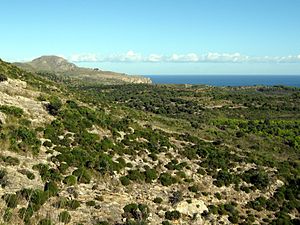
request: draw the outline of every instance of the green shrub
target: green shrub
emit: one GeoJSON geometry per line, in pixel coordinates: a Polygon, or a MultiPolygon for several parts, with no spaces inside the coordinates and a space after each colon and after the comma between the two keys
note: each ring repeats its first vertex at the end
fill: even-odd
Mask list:
{"type": "Polygon", "coordinates": [[[60,213],[59,216],[59,221],[65,223],[66,224],[70,222],[71,220],[71,216],[68,211],[64,211],[60,213]]]}
{"type": "Polygon", "coordinates": [[[158,178],[157,171],[154,169],[147,168],[145,172],[144,171],[145,176],[145,180],[147,183],[151,183],[152,181],[157,179],[158,178]]]}
{"type": "Polygon", "coordinates": [[[8,165],[15,166],[19,165],[20,163],[19,159],[14,157],[9,156],[5,157],[6,156],[2,156],[0,157],[3,162],[8,165]]]}
{"type": "Polygon", "coordinates": [[[63,181],[63,183],[67,185],[67,186],[71,186],[75,185],[77,181],[75,176],[73,175],[68,175],[70,176],[66,176],[63,181]]]}
{"type": "Polygon", "coordinates": [[[60,172],[60,173],[65,174],[66,172],[69,167],[69,165],[67,163],[63,162],[62,162],[58,168],[60,172]]]}
{"type": "Polygon", "coordinates": [[[199,187],[195,185],[188,187],[188,190],[195,193],[199,192],[199,187]]]}
{"type": "Polygon", "coordinates": [[[181,215],[179,211],[175,210],[173,211],[169,211],[165,212],[165,218],[169,220],[176,220],[180,219],[181,215]]]}
{"type": "Polygon", "coordinates": [[[10,135],[11,149],[18,151],[18,150],[25,151],[30,151],[34,154],[37,154],[39,151],[41,145],[41,141],[37,138],[36,131],[28,129],[27,127],[22,126],[12,130],[9,135],[10,135]]]}
{"type": "Polygon", "coordinates": [[[34,173],[33,173],[29,171],[27,171],[26,175],[28,179],[33,180],[35,179],[35,177],[34,173]]]}
{"type": "Polygon", "coordinates": [[[31,199],[30,198],[30,197],[34,191],[33,189],[28,188],[24,188],[20,190],[16,193],[27,200],[31,199]]]}
{"type": "Polygon", "coordinates": [[[48,147],[48,148],[52,147],[52,143],[49,141],[45,141],[43,144],[43,146],[48,147]]]}
{"type": "Polygon", "coordinates": [[[164,221],[163,220],[162,225],[173,225],[168,221],[164,221]]]}
{"type": "Polygon", "coordinates": [[[144,204],[139,204],[138,207],[140,211],[142,214],[142,219],[146,220],[149,215],[150,211],[148,206],[144,204]]]}
{"type": "Polygon", "coordinates": [[[68,205],[68,199],[65,197],[60,197],[57,202],[56,202],[52,205],[56,208],[66,208],[68,205]]]}
{"type": "Polygon", "coordinates": [[[93,201],[90,201],[86,202],[86,205],[92,207],[96,205],[96,202],[92,200],[93,201]]]}
{"type": "Polygon", "coordinates": [[[134,218],[136,220],[141,220],[142,218],[142,222],[147,219],[148,216],[150,211],[148,206],[144,204],[138,204],[132,203],[127,205],[126,205],[123,209],[125,213],[126,214],[122,215],[129,219],[130,218],[134,218]]]}
{"type": "Polygon", "coordinates": [[[214,215],[218,214],[218,207],[214,205],[210,205],[208,206],[209,212],[209,213],[216,214],[214,215]]]}
{"type": "Polygon", "coordinates": [[[229,215],[228,219],[231,223],[236,224],[239,222],[239,216],[236,214],[232,214],[234,215],[229,215]]]}
{"type": "Polygon", "coordinates": [[[2,197],[5,201],[6,202],[6,206],[10,208],[16,208],[19,203],[19,199],[20,200],[18,195],[16,194],[7,194],[2,197]]]}
{"type": "Polygon", "coordinates": [[[145,179],[145,177],[143,173],[142,173],[138,170],[129,170],[128,173],[127,177],[131,180],[134,181],[144,181],[145,179]]]}
{"type": "Polygon", "coordinates": [[[8,181],[7,178],[7,174],[6,170],[0,169],[0,184],[2,188],[3,186],[3,188],[7,185],[8,181]]]}
{"type": "Polygon", "coordinates": [[[197,173],[201,175],[205,175],[206,173],[204,169],[202,168],[198,168],[197,171],[197,173]]]}
{"type": "Polygon", "coordinates": [[[28,206],[27,208],[24,207],[19,210],[18,213],[20,218],[23,219],[24,222],[27,223],[33,215],[34,213],[34,211],[32,207],[28,206]]]}
{"type": "Polygon", "coordinates": [[[57,97],[56,96],[52,96],[49,100],[49,104],[46,105],[46,108],[50,114],[55,116],[56,115],[57,115],[60,108],[61,108],[62,104],[61,100],[57,97]]]}
{"type": "Polygon", "coordinates": [[[33,207],[34,211],[38,211],[43,204],[47,201],[49,197],[49,193],[47,192],[42,191],[42,190],[37,189],[35,190],[31,193],[29,202],[32,207],[33,207]]]}
{"type": "Polygon", "coordinates": [[[3,82],[8,80],[7,76],[1,73],[0,74],[0,82],[3,82]]]}
{"type": "Polygon", "coordinates": [[[222,198],[221,194],[218,192],[213,195],[219,200],[223,199],[222,198]]]}
{"type": "Polygon", "coordinates": [[[89,171],[86,169],[82,167],[83,168],[76,169],[78,170],[73,171],[72,175],[77,176],[77,179],[79,183],[83,183],[87,184],[90,183],[91,179],[91,175],[89,171]]]}
{"type": "Polygon", "coordinates": [[[13,214],[11,210],[12,209],[7,208],[6,210],[5,208],[5,211],[3,215],[3,221],[7,223],[9,223],[11,221],[13,214]]]}
{"type": "Polygon", "coordinates": [[[159,180],[163,186],[169,186],[175,183],[176,183],[176,178],[172,177],[169,173],[162,173],[161,175],[160,173],[159,180]]]}
{"type": "Polygon", "coordinates": [[[153,161],[157,161],[158,159],[158,158],[157,154],[153,153],[151,153],[148,155],[153,161]]]}
{"type": "Polygon", "coordinates": [[[126,167],[126,160],[125,162],[124,158],[120,157],[116,160],[119,162],[120,165],[121,163],[122,167],[126,167]]]}
{"type": "Polygon", "coordinates": [[[57,195],[59,191],[58,187],[56,183],[52,181],[48,181],[50,182],[46,182],[44,188],[45,193],[46,191],[48,192],[50,196],[55,196],[57,195]]]}
{"type": "Polygon", "coordinates": [[[35,179],[35,176],[31,171],[25,169],[19,170],[17,171],[24,175],[26,175],[27,178],[31,180],[35,179]]]}
{"type": "Polygon", "coordinates": [[[131,213],[138,209],[138,205],[134,203],[132,203],[127,205],[123,208],[124,212],[126,212],[131,213]]]}
{"type": "Polygon", "coordinates": [[[76,208],[80,207],[80,202],[77,200],[70,200],[68,203],[68,207],[73,210],[78,209],[76,208]]]}
{"type": "Polygon", "coordinates": [[[11,115],[19,118],[20,117],[24,114],[24,113],[23,109],[13,106],[1,105],[0,107],[0,111],[1,111],[6,114],[9,115],[11,115]]]}
{"type": "Polygon", "coordinates": [[[38,224],[39,225],[53,225],[52,221],[50,219],[44,218],[46,219],[41,219],[38,224]]]}
{"type": "Polygon", "coordinates": [[[131,183],[129,178],[125,176],[123,176],[119,178],[122,185],[127,186],[131,183]]]}
{"type": "Polygon", "coordinates": [[[270,182],[269,177],[267,173],[261,170],[251,169],[247,170],[249,171],[244,172],[244,174],[242,174],[242,178],[245,182],[253,184],[256,188],[260,189],[264,189],[268,187],[269,183],[270,182]]]}
{"type": "Polygon", "coordinates": [[[153,201],[154,203],[161,204],[163,200],[161,197],[156,197],[153,201]]]}

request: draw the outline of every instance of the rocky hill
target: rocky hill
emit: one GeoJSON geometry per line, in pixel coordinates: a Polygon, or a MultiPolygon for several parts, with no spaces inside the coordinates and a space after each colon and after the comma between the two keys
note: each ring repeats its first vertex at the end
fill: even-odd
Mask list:
{"type": "Polygon", "coordinates": [[[109,71],[103,71],[97,68],[93,69],[79,67],[74,64],[69,62],[62,57],[54,56],[42,56],[35,59],[30,62],[24,63],[15,63],[15,65],[25,70],[32,72],[46,73],[55,74],[62,77],[69,78],[76,80],[83,81],[86,83],[112,84],[137,83],[141,83],[150,84],[151,80],[148,78],[140,76],[130,76],[125,74],[117,73],[109,71]]]}
{"type": "MultiPolygon", "coordinates": [[[[55,81],[39,74],[28,72],[0,60],[0,224],[50,225],[55,224],[117,225],[222,224],[299,224],[300,196],[299,163],[300,137],[300,89],[285,87],[262,87],[224,88],[197,86],[119,85],[90,85],[75,86],[55,81]]],[[[63,60],[61,70],[66,67],[63,60]]]]}

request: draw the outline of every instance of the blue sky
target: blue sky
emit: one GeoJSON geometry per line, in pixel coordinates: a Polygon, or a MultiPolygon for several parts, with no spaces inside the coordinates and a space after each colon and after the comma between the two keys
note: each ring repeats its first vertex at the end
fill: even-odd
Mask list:
{"type": "Polygon", "coordinates": [[[1,29],[0,40],[0,57],[5,60],[12,61],[26,61],[42,55],[59,55],[81,66],[98,67],[105,70],[111,70],[135,74],[300,74],[300,0],[294,0],[146,0],[71,0],[47,0],[43,1],[31,0],[1,0],[0,25],[1,29]]]}

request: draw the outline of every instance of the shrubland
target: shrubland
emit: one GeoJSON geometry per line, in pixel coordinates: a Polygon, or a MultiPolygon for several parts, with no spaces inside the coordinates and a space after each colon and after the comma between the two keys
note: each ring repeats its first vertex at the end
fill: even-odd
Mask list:
{"type": "Polygon", "coordinates": [[[300,139],[300,89],[281,86],[266,87],[262,86],[244,87],[215,87],[199,85],[95,85],[71,80],[55,79],[55,75],[42,75],[29,73],[0,60],[0,82],[19,79],[26,82],[28,91],[35,93],[35,100],[41,104],[52,119],[35,126],[23,109],[12,105],[0,105],[0,115],[5,115],[5,121],[0,121],[0,173],[2,217],[1,222],[8,224],[146,224],[198,224],[202,222],[213,223],[217,221],[236,224],[299,224],[300,196],[299,188],[300,176],[299,153],[300,139]],[[19,174],[15,177],[11,175],[15,171],[19,174]],[[186,212],[186,203],[190,211],[186,212]]]}

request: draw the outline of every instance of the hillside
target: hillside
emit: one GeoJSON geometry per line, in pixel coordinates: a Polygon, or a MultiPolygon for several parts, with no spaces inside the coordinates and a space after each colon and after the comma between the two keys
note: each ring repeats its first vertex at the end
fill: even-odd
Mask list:
{"type": "Polygon", "coordinates": [[[69,62],[63,58],[56,56],[42,56],[35,59],[30,62],[24,63],[14,63],[18,67],[31,72],[37,72],[41,74],[41,75],[54,74],[63,78],[68,78],[74,80],[83,81],[86,83],[111,84],[139,83],[147,83],[145,84],[151,83],[151,79],[140,76],[130,76],[125,74],[117,73],[109,71],[103,71],[97,68],[93,69],[79,67],[74,64],[69,62]]]}
{"type": "MultiPolygon", "coordinates": [[[[26,71],[0,60],[0,224],[36,224],[40,225],[63,224],[113,225],[200,224],[300,224],[300,89],[280,86],[272,87],[216,87],[204,86],[128,84],[124,85],[105,85],[99,84],[58,82],[40,73],[26,71]]],[[[58,70],[75,70],[79,69],[62,60],[58,70]]],[[[61,76],[59,71],[52,76],[61,76]]]]}

